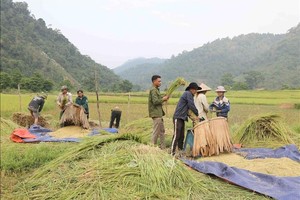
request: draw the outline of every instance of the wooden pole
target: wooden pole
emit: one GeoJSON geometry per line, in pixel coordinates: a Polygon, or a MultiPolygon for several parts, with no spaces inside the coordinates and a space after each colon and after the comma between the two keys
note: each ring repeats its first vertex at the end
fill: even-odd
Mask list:
{"type": "Polygon", "coordinates": [[[99,101],[98,86],[98,79],[96,67],[95,65],[95,88],[96,92],[97,104],[97,110],[99,123],[99,127],[102,128],[101,119],[101,115],[99,107],[99,101]]]}
{"type": "Polygon", "coordinates": [[[18,88],[19,102],[19,107],[21,113],[22,111],[21,98],[20,85],[21,84],[18,84],[18,88]]]}

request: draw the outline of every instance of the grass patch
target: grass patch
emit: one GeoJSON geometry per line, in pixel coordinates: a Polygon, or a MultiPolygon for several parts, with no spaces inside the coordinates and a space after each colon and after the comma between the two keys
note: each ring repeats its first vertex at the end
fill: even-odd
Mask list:
{"type": "Polygon", "coordinates": [[[26,144],[13,143],[9,138],[11,133],[14,129],[19,127],[18,125],[9,120],[1,118],[1,159],[0,168],[2,173],[18,173],[27,172],[34,169],[39,167],[52,160],[60,156],[64,152],[68,150],[68,147],[72,146],[75,144],[65,143],[58,144],[52,143],[26,144]]]}

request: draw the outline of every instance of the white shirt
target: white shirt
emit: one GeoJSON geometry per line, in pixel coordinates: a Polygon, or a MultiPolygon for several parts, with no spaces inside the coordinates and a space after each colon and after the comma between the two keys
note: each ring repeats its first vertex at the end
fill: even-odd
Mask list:
{"type": "Polygon", "coordinates": [[[207,101],[207,99],[205,95],[206,94],[201,93],[197,95],[195,95],[194,100],[194,102],[199,114],[198,116],[201,120],[202,116],[205,120],[209,119],[207,117],[207,114],[209,110],[209,105],[207,101]]]}
{"type": "Polygon", "coordinates": [[[57,98],[57,103],[58,105],[62,105],[63,101],[63,99],[66,99],[67,101],[65,105],[63,106],[67,106],[73,103],[72,98],[72,94],[68,92],[64,95],[63,93],[60,93],[58,97],[57,98]]]}

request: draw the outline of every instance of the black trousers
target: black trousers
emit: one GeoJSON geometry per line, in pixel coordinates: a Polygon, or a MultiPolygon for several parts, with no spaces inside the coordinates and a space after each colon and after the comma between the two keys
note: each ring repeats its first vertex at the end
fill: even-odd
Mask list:
{"type": "Polygon", "coordinates": [[[173,120],[174,126],[174,133],[171,146],[171,154],[174,155],[175,155],[176,147],[177,147],[177,145],[179,150],[183,150],[184,135],[185,127],[185,121],[181,119],[175,119],[173,120]]]}
{"type": "Polygon", "coordinates": [[[111,113],[111,118],[109,128],[112,128],[113,125],[115,120],[116,120],[116,124],[115,127],[118,128],[119,128],[120,121],[121,117],[121,113],[123,112],[119,111],[114,111],[114,109],[111,113]]]}

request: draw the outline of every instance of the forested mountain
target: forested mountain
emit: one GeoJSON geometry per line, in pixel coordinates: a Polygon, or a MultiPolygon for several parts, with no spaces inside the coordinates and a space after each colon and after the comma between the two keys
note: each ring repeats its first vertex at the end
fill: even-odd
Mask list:
{"type": "Polygon", "coordinates": [[[254,33],[238,36],[231,39],[229,38],[219,39],[188,52],[184,51],[176,57],[175,56],[161,64],[157,64],[150,66],[152,67],[139,65],[128,69],[118,74],[145,89],[149,86],[149,79],[154,74],[159,74],[163,77],[163,81],[167,83],[180,75],[189,81],[204,82],[213,87],[222,84],[234,89],[248,89],[263,88],[270,89],[291,88],[300,88],[300,82],[299,75],[300,67],[299,43],[300,39],[299,26],[289,30],[287,34],[276,35],[272,34],[258,34],[254,33]]]}
{"type": "MultiPolygon", "coordinates": [[[[119,84],[123,84],[121,78],[112,72],[113,71],[102,65],[96,63],[89,57],[80,53],[79,51],[59,30],[48,27],[43,19],[35,19],[34,15],[29,12],[27,3],[23,2],[12,2],[12,0],[1,0],[1,79],[8,77],[14,86],[19,80],[24,86],[37,83],[31,81],[31,77],[46,79],[57,87],[62,84],[70,84],[77,88],[81,87],[85,89],[92,89],[94,86],[94,73],[96,69],[100,82],[100,88],[103,90],[111,90],[119,84]]],[[[7,84],[1,80],[1,88],[7,84]]]]}
{"type": "Polygon", "coordinates": [[[117,74],[123,74],[121,73],[129,69],[140,66],[144,67],[148,65],[150,66],[163,63],[166,59],[154,58],[135,58],[137,59],[133,59],[129,60],[122,65],[113,69],[113,71],[117,74]]]}

